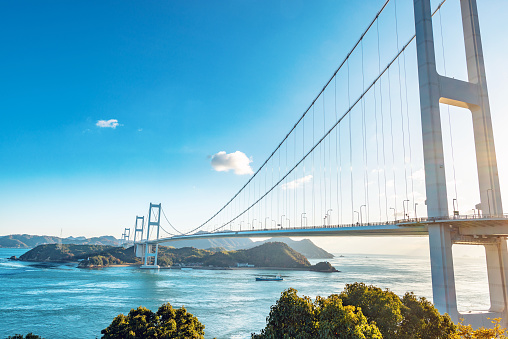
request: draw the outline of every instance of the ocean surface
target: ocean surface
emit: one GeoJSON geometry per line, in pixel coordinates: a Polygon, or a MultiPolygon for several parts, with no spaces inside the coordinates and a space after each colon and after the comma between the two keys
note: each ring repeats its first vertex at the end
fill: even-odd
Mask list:
{"type": "MultiPolygon", "coordinates": [[[[409,291],[432,300],[429,256],[336,254],[336,258],[329,260],[341,273],[325,273],[298,271],[280,271],[285,280],[281,282],[255,282],[256,275],[278,273],[273,271],[253,270],[167,270],[149,271],[131,267],[116,267],[93,270],[76,269],[75,264],[52,264],[11,261],[4,259],[13,255],[20,256],[26,249],[0,249],[0,339],[17,333],[24,334],[32,332],[45,338],[101,338],[100,331],[108,326],[114,317],[120,313],[127,314],[133,307],[144,306],[154,311],[163,303],[169,302],[175,307],[183,306],[204,324],[206,338],[249,338],[251,333],[260,331],[265,325],[270,308],[280,296],[281,292],[290,287],[296,288],[300,294],[314,298],[318,295],[325,296],[342,291],[346,283],[363,282],[392,290],[400,296],[409,291]]],[[[487,277],[484,257],[455,258],[458,301],[460,311],[475,310],[484,310],[489,308],[487,277]]],[[[321,260],[310,260],[315,263],[321,260]]]]}

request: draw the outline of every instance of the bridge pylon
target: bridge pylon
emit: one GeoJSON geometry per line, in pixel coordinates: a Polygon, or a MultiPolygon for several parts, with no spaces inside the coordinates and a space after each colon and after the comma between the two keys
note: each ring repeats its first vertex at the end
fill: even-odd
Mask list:
{"type": "MultiPolygon", "coordinates": [[[[148,218],[147,228],[146,233],[146,237],[145,241],[137,244],[136,250],[136,254],[141,254],[144,262],[141,268],[145,269],[149,269],[160,268],[157,263],[158,255],[158,242],[150,243],[150,230],[151,226],[156,227],[156,237],[155,241],[159,239],[160,226],[160,222],[161,204],[154,204],[150,203],[148,218]]],[[[136,223],[138,219],[137,216],[136,223]]]]}
{"type": "MultiPolygon", "coordinates": [[[[468,76],[468,81],[457,80],[438,74],[436,67],[430,0],[414,0],[414,6],[420,97],[427,205],[428,217],[440,219],[448,215],[448,207],[439,103],[451,105],[468,109],[472,116],[482,216],[502,217],[503,213],[493,135],[476,0],[460,0],[462,21],[468,76]]],[[[430,251],[433,293],[434,303],[440,312],[449,314],[455,323],[461,318],[474,327],[491,326],[489,318],[501,317],[506,326],[508,311],[508,256],[506,238],[501,234],[506,234],[506,226],[491,227],[476,224],[454,227],[445,222],[428,226],[430,251]],[[452,244],[479,244],[485,246],[491,306],[488,312],[459,314],[457,306],[452,251],[452,244]]]]}

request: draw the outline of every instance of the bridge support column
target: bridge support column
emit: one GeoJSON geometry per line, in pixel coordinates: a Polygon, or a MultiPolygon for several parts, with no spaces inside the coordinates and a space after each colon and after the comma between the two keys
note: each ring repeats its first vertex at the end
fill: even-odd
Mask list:
{"type": "MultiPolygon", "coordinates": [[[[493,136],[477,9],[476,0],[460,0],[468,76],[468,82],[439,75],[436,68],[431,9],[430,0],[414,0],[414,6],[420,97],[427,205],[428,216],[435,219],[448,217],[448,206],[439,103],[470,109],[472,116],[482,214],[500,216],[503,214],[493,136]]],[[[466,322],[476,327],[492,325],[487,318],[504,317],[506,322],[508,306],[508,294],[507,275],[508,256],[506,239],[501,237],[497,243],[485,244],[491,305],[490,311],[476,313],[458,314],[457,310],[450,231],[449,225],[429,225],[429,236],[434,303],[440,312],[449,314],[454,321],[464,318],[466,322]]],[[[498,233],[481,227],[482,231],[470,235],[487,235],[506,234],[506,230],[498,233]]]]}
{"type": "Polygon", "coordinates": [[[457,322],[459,319],[457,307],[452,249],[452,243],[449,225],[438,224],[428,226],[430,254],[433,295],[434,304],[441,313],[448,313],[453,321],[457,322]]]}
{"type": "Polygon", "coordinates": [[[506,312],[508,304],[508,292],[506,288],[508,279],[508,256],[506,238],[499,238],[497,243],[485,245],[487,268],[491,306],[490,311],[493,312],[506,312]]]}

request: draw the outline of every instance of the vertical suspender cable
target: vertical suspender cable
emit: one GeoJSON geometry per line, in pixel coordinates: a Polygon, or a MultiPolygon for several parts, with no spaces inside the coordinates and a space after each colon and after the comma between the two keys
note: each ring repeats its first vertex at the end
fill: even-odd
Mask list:
{"type": "MultiPolygon", "coordinates": [[[[368,223],[369,219],[369,210],[370,206],[369,206],[368,183],[368,175],[367,171],[368,167],[368,157],[366,137],[366,132],[365,109],[365,98],[362,98],[362,138],[363,150],[364,172],[364,200],[365,204],[366,218],[365,218],[368,223]]],[[[365,86],[364,63],[364,51],[363,40],[362,38],[361,47],[361,51],[362,73],[362,91],[365,91],[365,86]]]]}
{"type": "MultiPolygon", "coordinates": [[[[453,171],[454,185],[455,201],[458,203],[457,185],[456,176],[454,156],[454,153],[453,140],[451,122],[450,105],[447,105],[448,121],[449,125],[450,141],[451,147],[452,165],[453,171]]],[[[439,9],[439,13],[440,31],[442,48],[442,52],[444,68],[444,72],[445,76],[447,76],[447,72],[445,54],[445,49],[444,44],[442,24],[441,13],[441,9],[439,9]]],[[[454,207],[453,205],[454,209],[455,211],[455,205],[454,207]]],[[[458,211],[458,207],[457,205],[457,209],[458,211]]]]}
{"type": "Polygon", "coordinates": [[[391,142],[392,162],[393,179],[394,183],[393,182],[394,192],[394,199],[395,217],[397,214],[397,199],[396,182],[395,163],[394,148],[393,127],[392,110],[391,89],[391,83],[390,68],[388,68],[388,73],[389,105],[390,127],[391,142]]]}
{"type": "MultiPolygon", "coordinates": [[[[352,140],[351,121],[351,117],[352,113],[348,114],[349,130],[349,145],[350,151],[349,149],[350,163],[350,178],[351,210],[352,225],[354,222],[354,203],[353,205],[354,200],[353,179],[353,165],[352,160],[353,162],[352,149],[352,140]]],[[[351,107],[350,100],[350,78],[349,59],[347,60],[348,80],[348,106],[351,107]]]]}
{"type": "MultiPolygon", "coordinates": [[[[406,200],[408,200],[408,186],[407,173],[406,150],[406,144],[405,131],[403,110],[402,93],[401,71],[400,62],[400,58],[397,58],[398,69],[399,91],[400,106],[401,126],[403,142],[402,141],[403,151],[404,177],[405,177],[405,200],[403,201],[403,205],[406,200]]],[[[398,25],[397,6],[397,2],[398,1],[394,0],[395,27],[396,32],[397,52],[399,52],[399,42],[398,25]]],[[[409,212],[404,209],[404,210],[408,215],[409,212]]],[[[404,219],[406,218],[406,215],[403,215],[404,219]]]]}
{"type": "MultiPolygon", "coordinates": [[[[335,148],[336,154],[335,153],[336,165],[337,176],[336,187],[337,211],[337,224],[340,225],[341,223],[340,215],[341,211],[341,208],[339,204],[339,196],[340,192],[339,185],[339,143],[340,123],[335,132],[336,140],[335,144],[335,148]]],[[[337,92],[336,75],[334,78],[334,95],[335,117],[335,121],[339,120],[338,119],[337,104],[337,92]]]]}

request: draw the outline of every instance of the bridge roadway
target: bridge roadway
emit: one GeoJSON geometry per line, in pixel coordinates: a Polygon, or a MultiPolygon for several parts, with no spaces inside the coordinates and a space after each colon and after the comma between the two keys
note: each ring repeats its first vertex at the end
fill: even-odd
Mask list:
{"type": "Polygon", "coordinates": [[[444,224],[448,224],[456,230],[457,235],[466,236],[472,236],[481,238],[492,237],[504,237],[508,236],[508,215],[498,216],[485,216],[481,217],[468,215],[470,216],[456,216],[436,218],[421,218],[372,223],[337,225],[327,225],[300,227],[284,227],[249,230],[225,230],[213,232],[206,232],[202,231],[191,234],[181,235],[144,241],[142,243],[152,244],[183,240],[201,239],[246,237],[251,238],[287,237],[344,236],[428,236],[428,227],[431,225],[444,224]]]}

